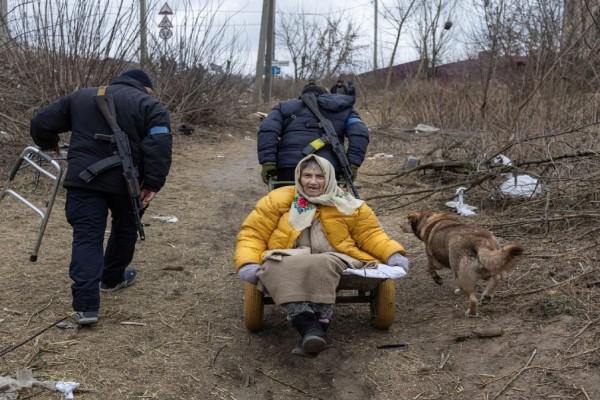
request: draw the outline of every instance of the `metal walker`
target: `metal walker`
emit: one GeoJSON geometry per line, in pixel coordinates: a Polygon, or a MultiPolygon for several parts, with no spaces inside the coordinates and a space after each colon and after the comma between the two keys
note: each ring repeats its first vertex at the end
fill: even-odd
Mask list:
{"type": "Polygon", "coordinates": [[[29,259],[32,263],[37,261],[38,253],[41,243],[59,187],[63,172],[63,170],[57,160],[51,157],[38,148],[31,146],[27,146],[23,151],[12,168],[9,177],[0,193],[0,203],[7,194],[15,198],[36,212],[41,217],[42,221],[40,225],[36,242],[29,259]],[[36,172],[36,186],[39,179],[42,175],[53,181],[51,192],[46,204],[45,210],[43,210],[28,200],[22,195],[11,188],[17,173],[30,165],[36,172]],[[42,165],[42,161],[48,162],[48,168],[42,165]],[[24,161],[28,164],[22,167],[24,161]],[[49,167],[53,167],[53,172],[49,167]]]}

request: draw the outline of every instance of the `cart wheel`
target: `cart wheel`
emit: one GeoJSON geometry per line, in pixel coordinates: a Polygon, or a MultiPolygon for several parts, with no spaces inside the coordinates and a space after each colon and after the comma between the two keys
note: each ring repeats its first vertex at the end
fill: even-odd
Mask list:
{"type": "Polygon", "coordinates": [[[262,327],[263,321],[263,293],[259,291],[255,285],[246,282],[244,285],[244,315],[245,325],[248,330],[253,332],[258,330],[262,327]]]}
{"type": "Polygon", "coordinates": [[[382,282],[374,291],[371,301],[371,309],[372,325],[378,329],[388,329],[393,324],[396,310],[395,297],[395,281],[388,279],[382,282]]]}

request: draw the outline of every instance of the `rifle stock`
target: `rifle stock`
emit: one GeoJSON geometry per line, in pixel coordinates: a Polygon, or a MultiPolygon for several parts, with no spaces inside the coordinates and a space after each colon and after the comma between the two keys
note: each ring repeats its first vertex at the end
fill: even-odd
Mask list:
{"type": "Polygon", "coordinates": [[[145,241],[145,234],[143,225],[141,221],[143,210],[141,202],[141,194],[138,171],[134,164],[127,134],[121,130],[116,121],[115,116],[116,115],[112,95],[108,94],[98,95],[94,97],[96,103],[107,122],[113,131],[113,136],[110,141],[116,143],[117,153],[120,158],[127,189],[131,202],[136,225],[140,239],[145,241]]]}

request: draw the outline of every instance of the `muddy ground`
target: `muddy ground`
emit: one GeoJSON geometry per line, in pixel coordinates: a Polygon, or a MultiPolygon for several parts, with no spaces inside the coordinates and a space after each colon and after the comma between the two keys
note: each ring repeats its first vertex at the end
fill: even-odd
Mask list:
{"type": "MultiPolygon", "coordinates": [[[[577,242],[568,236],[529,234],[521,227],[501,229],[495,233],[504,240],[522,242],[527,252],[499,288],[495,299],[481,308],[481,318],[464,318],[465,298],[453,294],[450,272],[444,273],[444,286],[437,286],[426,273],[423,243],[399,228],[409,210],[444,209],[444,197],[373,199],[372,204],[386,230],[406,247],[412,267],[408,276],[396,282],[397,315],[390,329],[382,332],[371,327],[368,304],[338,305],[330,331],[336,345],[315,359],[305,359],[289,354],[297,335],[276,306],[265,306],[264,328],[255,334],[245,330],[243,316],[243,285],[233,272],[232,257],[238,227],[258,199],[268,191],[260,179],[255,150],[255,134],[258,121],[251,120],[246,128],[203,128],[188,136],[176,134],[174,162],[167,184],[145,215],[147,241],[140,243],[133,264],[140,271],[137,283],[123,291],[103,295],[99,323],[94,327],[80,330],[51,328],[32,339],[35,334],[71,313],[68,268],[70,253],[70,228],[64,218],[64,193],[60,190],[35,264],[28,261],[41,219],[10,197],[0,202],[0,351],[24,343],[0,357],[0,376],[15,377],[16,371],[29,367],[37,380],[79,381],[82,390],[74,394],[76,399],[328,399],[351,400],[376,399],[600,399],[599,308],[597,236],[589,235],[577,242]],[[479,338],[472,331],[484,328],[501,330],[502,336],[479,338]],[[408,349],[376,349],[379,345],[408,343],[408,349]],[[177,217],[175,224],[154,217],[177,217]]],[[[359,172],[358,184],[364,199],[395,191],[394,185],[424,187],[432,183],[426,173],[387,183],[380,173],[400,170],[407,155],[423,155],[432,148],[433,135],[374,130],[368,159],[359,172]]],[[[507,218],[507,205],[481,201],[475,222],[491,226],[507,218]]],[[[19,399],[63,399],[63,394],[36,387],[19,391],[19,399]]],[[[43,182],[35,189],[31,176],[15,185],[42,204],[46,195],[43,182]]],[[[15,155],[23,147],[6,145],[1,170],[6,177],[15,155]]]]}

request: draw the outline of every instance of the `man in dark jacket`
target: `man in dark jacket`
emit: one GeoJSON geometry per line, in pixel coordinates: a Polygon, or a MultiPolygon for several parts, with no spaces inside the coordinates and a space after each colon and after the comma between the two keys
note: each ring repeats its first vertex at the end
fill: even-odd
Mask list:
{"type": "Polygon", "coordinates": [[[347,95],[348,93],[348,88],[345,83],[343,79],[338,79],[335,85],[331,86],[330,93],[335,94],[343,94],[347,95]]]}
{"type": "MultiPolygon", "coordinates": [[[[81,89],[69,94],[39,111],[31,120],[30,133],[35,143],[44,150],[57,150],[60,133],[72,131],[67,158],[68,166],[63,186],[67,189],[65,211],[67,220],[73,228],[72,252],[69,273],[73,283],[71,287],[73,299],[74,321],[80,325],[90,325],[97,322],[100,303],[100,292],[113,292],[131,285],[136,280],[137,270],[128,267],[133,258],[137,239],[137,230],[132,203],[128,193],[121,165],[117,164],[100,173],[88,182],[79,175],[97,162],[113,156],[116,149],[115,144],[105,140],[98,140],[95,134],[112,135],[112,130],[93,99],[100,91],[96,87],[81,89]],[[109,209],[111,213],[111,230],[105,250],[104,239],[109,209]]],[[[116,111],[116,122],[129,139],[133,163],[138,169],[141,188],[140,200],[143,208],[147,207],[165,183],[171,165],[172,145],[169,114],[160,102],[152,97],[153,85],[147,74],[141,70],[130,70],[112,80],[106,90],[106,95],[112,95],[116,111]]]]}
{"type": "MultiPolygon", "coordinates": [[[[261,124],[258,135],[257,146],[259,164],[263,165],[261,175],[264,183],[268,183],[270,178],[280,181],[293,182],[295,169],[298,162],[307,155],[302,152],[312,142],[322,136],[322,131],[313,125],[320,121],[304,104],[301,98],[296,98],[282,102],[275,106],[261,124]]],[[[323,86],[309,85],[303,89],[302,94],[309,93],[315,93],[319,108],[324,117],[331,121],[342,144],[347,141],[346,155],[351,166],[354,180],[358,169],[364,160],[369,142],[369,134],[368,129],[353,106],[355,98],[350,96],[327,94],[327,90],[323,86]]],[[[315,153],[332,163],[339,177],[341,177],[340,163],[330,145],[326,145],[315,153]]]]}

